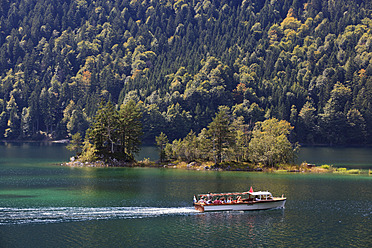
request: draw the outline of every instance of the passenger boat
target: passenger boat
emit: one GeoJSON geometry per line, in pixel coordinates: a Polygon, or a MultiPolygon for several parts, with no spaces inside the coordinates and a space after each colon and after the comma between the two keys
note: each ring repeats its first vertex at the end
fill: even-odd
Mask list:
{"type": "Polygon", "coordinates": [[[285,203],[286,199],[283,195],[280,197],[273,197],[271,193],[267,191],[263,191],[253,192],[252,186],[248,192],[234,193],[215,193],[201,194],[197,196],[194,196],[194,205],[195,209],[201,212],[210,211],[237,211],[258,210],[262,210],[280,208],[284,208],[285,203]]]}

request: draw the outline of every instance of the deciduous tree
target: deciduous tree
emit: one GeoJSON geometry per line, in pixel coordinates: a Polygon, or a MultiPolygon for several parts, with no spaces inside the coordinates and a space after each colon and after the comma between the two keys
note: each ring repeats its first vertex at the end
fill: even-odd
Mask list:
{"type": "Polygon", "coordinates": [[[272,166],[277,165],[281,163],[289,163],[294,161],[295,150],[292,145],[288,140],[288,136],[293,128],[290,123],[284,120],[280,121],[274,118],[267,120],[263,122],[257,122],[252,133],[252,138],[249,144],[250,156],[251,160],[256,163],[261,163],[266,166],[272,166]]]}

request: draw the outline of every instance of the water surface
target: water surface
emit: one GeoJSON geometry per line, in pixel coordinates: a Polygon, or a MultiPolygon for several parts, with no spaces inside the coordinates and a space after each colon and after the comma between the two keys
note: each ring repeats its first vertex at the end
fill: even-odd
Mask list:
{"type": "Polygon", "coordinates": [[[297,174],[272,174],[245,172],[190,171],[184,170],[137,168],[69,168],[58,165],[71,155],[60,145],[42,145],[30,144],[0,148],[0,247],[192,247],[322,247],[371,247],[372,213],[372,177],[367,175],[297,174]],[[263,211],[198,213],[192,207],[192,196],[199,193],[216,192],[247,191],[252,184],[254,190],[269,190],[275,195],[285,194],[288,198],[285,209],[263,211]]]}
{"type": "Polygon", "coordinates": [[[325,165],[323,164],[333,165],[337,167],[343,167],[357,169],[372,169],[372,147],[301,147],[298,156],[298,162],[300,163],[304,161],[318,165],[325,165]]]}

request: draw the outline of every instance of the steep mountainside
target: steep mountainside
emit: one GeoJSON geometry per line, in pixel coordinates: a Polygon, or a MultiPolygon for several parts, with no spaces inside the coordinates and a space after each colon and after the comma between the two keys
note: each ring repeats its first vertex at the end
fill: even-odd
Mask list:
{"type": "Polygon", "coordinates": [[[192,129],[197,133],[210,122],[220,105],[228,106],[232,117],[243,116],[246,123],[251,124],[272,117],[288,120],[295,127],[292,139],[305,143],[356,144],[372,143],[372,6],[370,1],[300,0],[191,0],[125,0],[119,1],[83,0],[0,0],[0,138],[13,139],[36,139],[48,135],[54,138],[63,138],[78,132],[84,133],[102,98],[119,105],[132,99],[142,103],[145,140],[151,142],[162,130],[171,139],[183,137],[192,129]]]}

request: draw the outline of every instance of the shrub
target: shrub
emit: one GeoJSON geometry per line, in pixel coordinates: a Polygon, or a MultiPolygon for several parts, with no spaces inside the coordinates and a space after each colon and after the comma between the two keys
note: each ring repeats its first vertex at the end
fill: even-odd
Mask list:
{"type": "Polygon", "coordinates": [[[321,168],[328,170],[331,169],[332,166],[328,165],[321,165],[321,168]]]}
{"type": "Polygon", "coordinates": [[[80,157],[81,161],[84,162],[93,162],[97,160],[98,159],[97,154],[97,150],[95,146],[88,141],[84,141],[84,145],[82,153],[80,157]]]}
{"type": "Polygon", "coordinates": [[[358,169],[350,169],[352,170],[348,170],[347,173],[350,174],[360,174],[360,170],[358,169]]]}
{"type": "Polygon", "coordinates": [[[348,171],[347,170],[346,168],[337,168],[336,171],[340,173],[344,173],[348,171]]]}
{"type": "Polygon", "coordinates": [[[144,158],[141,162],[147,165],[151,163],[151,162],[150,158],[144,158]]]}

